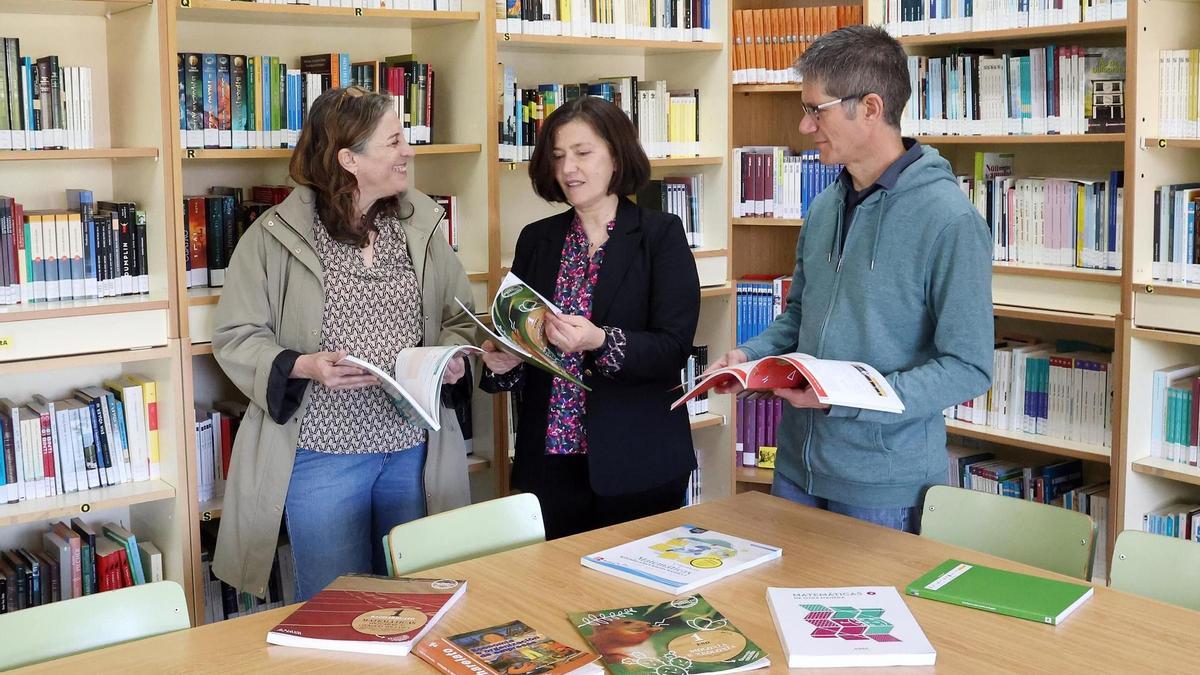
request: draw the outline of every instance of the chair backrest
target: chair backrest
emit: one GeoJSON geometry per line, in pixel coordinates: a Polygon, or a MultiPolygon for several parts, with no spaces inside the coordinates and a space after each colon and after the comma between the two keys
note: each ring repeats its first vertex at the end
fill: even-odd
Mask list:
{"type": "Polygon", "coordinates": [[[396,576],[545,541],[545,533],[539,503],[535,495],[523,493],[474,504],[395,526],[384,539],[389,574],[396,576]]]}
{"type": "Polygon", "coordinates": [[[1110,573],[1110,584],[1112,588],[1200,611],[1200,546],[1195,542],[1133,530],[1124,530],[1117,537],[1110,573]]]}
{"type": "Polygon", "coordinates": [[[921,536],[994,555],[1084,580],[1090,580],[1095,544],[1096,525],[1089,516],[1060,507],[1004,496],[945,486],[934,486],[926,493],[921,520],[921,536]]]}
{"type": "Polygon", "coordinates": [[[0,615],[0,671],[49,660],[116,644],[188,628],[190,624],[184,592],[180,585],[172,580],[145,584],[89,595],[0,615]]]}

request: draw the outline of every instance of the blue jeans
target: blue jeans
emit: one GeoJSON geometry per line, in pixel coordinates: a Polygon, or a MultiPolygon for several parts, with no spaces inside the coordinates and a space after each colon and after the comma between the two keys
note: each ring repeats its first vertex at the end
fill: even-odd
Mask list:
{"type": "Polygon", "coordinates": [[[771,494],[804,505],[852,517],[893,529],[916,534],[918,530],[920,509],[916,507],[872,508],[855,506],[832,500],[811,495],[795,482],[775,471],[771,490],[771,494]]]}
{"type": "Polygon", "coordinates": [[[340,575],[352,572],[386,574],[381,540],[393,526],[426,516],[426,506],[423,485],[423,470],[426,454],[426,443],[402,451],[365,454],[329,454],[298,448],[285,503],[285,520],[295,565],[296,601],[307,600],[340,575]]]}

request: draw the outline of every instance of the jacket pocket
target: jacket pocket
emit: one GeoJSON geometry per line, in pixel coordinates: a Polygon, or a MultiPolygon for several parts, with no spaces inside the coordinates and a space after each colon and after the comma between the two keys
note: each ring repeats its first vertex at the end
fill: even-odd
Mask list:
{"type": "Polygon", "coordinates": [[[908,483],[918,481],[926,477],[930,471],[929,461],[930,455],[926,426],[926,420],[922,418],[892,425],[876,425],[879,446],[888,459],[890,482],[899,483],[908,483]]]}

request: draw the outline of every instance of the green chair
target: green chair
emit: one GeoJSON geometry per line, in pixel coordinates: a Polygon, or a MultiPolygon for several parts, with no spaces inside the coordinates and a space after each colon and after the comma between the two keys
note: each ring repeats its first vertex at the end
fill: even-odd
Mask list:
{"type": "Polygon", "coordinates": [[[184,592],[180,585],[172,580],[145,584],[89,595],[0,615],[0,671],[11,669],[112,645],[188,628],[190,624],[184,592]]]}
{"type": "Polygon", "coordinates": [[[1200,543],[1133,530],[1124,530],[1117,537],[1110,573],[1110,584],[1112,588],[1200,611],[1200,543]]]}
{"type": "Polygon", "coordinates": [[[545,541],[544,527],[539,502],[534,494],[523,493],[479,503],[437,514],[395,526],[383,540],[389,575],[397,576],[545,541]]]}
{"type": "Polygon", "coordinates": [[[994,555],[1084,580],[1090,580],[1096,537],[1096,525],[1088,515],[1056,506],[966,489],[935,485],[926,493],[921,520],[921,536],[994,555]]]}

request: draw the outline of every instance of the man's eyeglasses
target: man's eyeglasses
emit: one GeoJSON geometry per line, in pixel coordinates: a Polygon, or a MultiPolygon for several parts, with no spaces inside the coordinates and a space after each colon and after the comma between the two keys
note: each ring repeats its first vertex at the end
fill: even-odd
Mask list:
{"type": "Polygon", "coordinates": [[[816,122],[820,121],[821,112],[844,102],[861,99],[867,95],[866,93],[842,97],[813,106],[801,102],[801,107],[806,116],[811,116],[816,122]]]}

